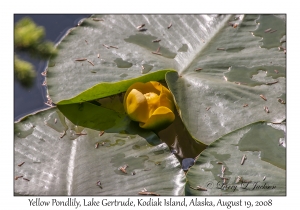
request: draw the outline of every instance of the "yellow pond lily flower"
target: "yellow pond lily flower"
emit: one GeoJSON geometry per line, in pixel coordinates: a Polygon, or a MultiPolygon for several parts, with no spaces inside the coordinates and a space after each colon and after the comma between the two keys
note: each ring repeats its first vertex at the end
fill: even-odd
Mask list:
{"type": "Polygon", "coordinates": [[[169,90],[164,86],[158,82],[154,81],[149,81],[151,82],[143,83],[139,82],[135,83],[129,87],[125,94],[124,101],[124,107],[126,112],[131,119],[135,121],[139,122],[139,126],[143,128],[152,130],[161,129],[165,128],[173,122],[175,118],[174,111],[175,106],[174,105],[173,98],[169,90]]]}

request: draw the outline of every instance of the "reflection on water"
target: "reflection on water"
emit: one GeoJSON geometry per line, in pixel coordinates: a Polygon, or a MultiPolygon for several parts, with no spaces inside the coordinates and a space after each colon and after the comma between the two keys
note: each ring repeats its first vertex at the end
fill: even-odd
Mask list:
{"type": "MultiPolygon", "coordinates": [[[[32,59],[25,54],[18,53],[19,58],[30,62],[34,67],[37,73],[37,76],[32,87],[27,89],[22,86],[15,78],[14,83],[14,119],[15,121],[26,115],[44,108],[49,107],[44,103],[47,101],[46,94],[46,88],[42,85],[44,81],[44,77],[40,74],[45,70],[47,61],[40,60],[36,59],[32,59]]],[[[24,17],[29,17],[39,26],[43,26],[46,34],[44,39],[57,43],[69,29],[77,25],[80,20],[89,16],[90,15],[85,14],[75,15],[60,15],[62,14],[54,15],[49,14],[45,15],[39,15],[37,14],[33,15],[19,14],[15,14],[14,17],[14,21],[15,23],[24,17]]]]}

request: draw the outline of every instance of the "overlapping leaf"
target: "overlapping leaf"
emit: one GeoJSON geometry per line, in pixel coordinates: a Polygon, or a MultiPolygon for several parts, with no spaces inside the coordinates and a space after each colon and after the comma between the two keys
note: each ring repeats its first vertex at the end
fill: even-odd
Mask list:
{"type": "MultiPolygon", "coordinates": [[[[207,144],[208,144],[228,133],[252,123],[260,121],[275,122],[282,122],[286,117],[285,105],[278,101],[279,98],[285,101],[286,86],[285,71],[285,54],[276,48],[267,49],[265,48],[260,48],[260,38],[251,35],[251,32],[257,30],[256,20],[257,16],[250,15],[245,17],[239,21],[237,28],[225,25],[219,32],[191,63],[182,73],[180,77],[176,73],[170,72],[166,74],[166,80],[171,91],[174,95],[183,121],[187,128],[194,137],[207,144]],[[195,71],[200,68],[203,70],[195,71]]],[[[273,22],[282,22],[280,18],[273,17],[273,22]]],[[[267,24],[262,24],[258,27],[269,28],[267,24]]],[[[280,40],[278,39],[275,44],[280,47],[280,40]]]]}
{"type": "Polygon", "coordinates": [[[16,194],[27,195],[136,195],[145,188],[149,191],[162,195],[182,195],[184,184],[184,174],[176,157],[172,154],[164,143],[154,146],[150,144],[143,138],[137,135],[121,133],[106,133],[100,136],[98,131],[74,125],[69,121],[55,108],[27,117],[20,122],[15,124],[15,153],[14,151],[15,168],[14,177],[24,176],[15,180],[14,191],[16,194]],[[127,165],[126,174],[118,169],[127,165]],[[17,165],[24,162],[22,166],[17,165]],[[97,182],[101,181],[101,186],[97,182]]]}
{"type": "Polygon", "coordinates": [[[277,195],[286,195],[286,174],[285,167],[286,163],[285,134],[285,125],[268,125],[264,123],[255,123],[244,128],[233,132],[219,139],[202,152],[196,161],[195,165],[190,168],[187,174],[187,183],[185,189],[187,195],[268,195],[272,196],[277,195]],[[222,167],[225,167],[224,173],[222,175],[222,167]],[[243,163],[242,161],[244,154],[245,156],[243,163]]]}

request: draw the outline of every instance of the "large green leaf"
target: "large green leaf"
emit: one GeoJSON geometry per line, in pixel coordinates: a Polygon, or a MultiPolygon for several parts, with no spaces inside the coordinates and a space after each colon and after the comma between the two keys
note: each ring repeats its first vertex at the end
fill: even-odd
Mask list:
{"type": "Polygon", "coordinates": [[[195,165],[190,168],[187,174],[187,182],[185,190],[187,195],[277,195],[286,195],[286,173],[285,168],[286,164],[285,133],[285,125],[278,125],[262,123],[256,123],[233,132],[219,139],[210,145],[207,149],[202,152],[196,161],[195,165]],[[228,178],[224,184],[220,176],[222,176],[222,165],[226,167],[223,177],[228,178]],[[242,177],[243,183],[237,180],[238,176],[242,177]],[[197,186],[208,189],[206,191],[200,190],[197,186]],[[242,164],[242,157],[246,154],[246,158],[242,164]],[[251,181],[249,184],[247,181],[251,181]]]}
{"type": "Polygon", "coordinates": [[[275,122],[282,122],[286,117],[285,106],[276,100],[280,97],[285,97],[286,82],[285,77],[285,54],[273,46],[281,46],[280,40],[285,34],[285,16],[263,15],[242,15],[238,17],[227,15],[103,15],[96,15],[85,20],[77,27],[71,30],[58,45],[59,55],[49,62],[47,78],[48,90],[53,102],[61,104],[75,103],[92,100],[125,91],[132,82],[163,79],[166,73],[166,80],[171,91],[175,98],[177,108],[184,124],[193,137],[206,144],[210,143],[224,135],[249,124],[260,121],[275,122]],[[88,58],[94,65],[86,61],[74,61],[78,58],[88,58]],[[145,31],[139,31],[136,27],[145,23],[145,31]],[[265,34],[267,28],[277,29],[277,31],[265,34]],[[160,47],[161,55],[151,54],[160,47]],[[151,42],[156,39],[162,39],[159,43],[151,42]],[[269,113],[264,112],[264,107],[268,107],[269,113]],[[262,44],[261,37],[268,40],[262,44]],[[107,49],[104,45],[117,47],[107,49]],[[260,95],[266,96],[267,101],[263,100],[260,95]],[[203,70],[194,71],[199,68],[203,70]],[[172,26],[168,29],[171,22],[172,26]]]}
{"type": "Polygon", "coordinates": [[[14,177],[23,176],[15,180],[14,189],[15,194],[28,195],[136,195],[145,188],[149,191],[162,195],[182,195],[184,186],[185,177],[178,160],[170,151],[165,143],[153,146],[147,142],[147,140],[137,135],[122,133],[105,133],[99,136],[99,131],[94,130],[77,126],[72,123],[63,116],[57,108],[53,108],[27,117],[15,124],[14,156],[15,166],[14,177]],[[125,165],[129,165],[126,169],[127,175],[118,169],[125,165]],[[101,183],[101,187],[96,185],[99,179],[101,183]],[[94,147],[99,142],[98,148],[94,147]],[[17,166],[23,162],[23,165],[17,166]]]}
{"type": "MultiPolygon", "coordinates": [[[[260,38],[251,35],[251,31],[255,31],[261,28],[266,29],[269,27],[267,23],[273,24],[278,22],[282,24],[283,20],[273,16],[269,22],[262,24],[257,29],[256,19],[260,16],[249,15],[240,20],[237,28],[226,25],[216,35],[205,49],[201,50],[197,56],[180,74],[169,72],[166,76],[166,80],[171,91],[174,95],[183,121],[187,128],[194,137],[207,144],[208,144],[228,133],[252,123],[260,121],[275,122],[282,122],[286,117],[285,105],[278,102],[278,98],[284,99],[286,91],[285,66],[285,54],[276,48],[267,49],[260,47],[260,38]],[[264,110],[264,107],[268,107],[269,113],[264,110]],[[194,71],[198,68],[202,68],[202,71],[194,71]],[[261,95],[265,97],[266,101],[259,96],[261,95]],[[276,69],[278,73],[274,72],[276,69]]],[[[279,46],[281,41],[277,39],[272,41],[279,46]]],[[[286,31],[281,31],[282,35],[286,31]]]]}
{"type": "Polygon", "coordinates": [[[74,124],[80,126],[93,129],[94,130],[103,131],[113,133],[126,133],[137,134],[146,139],[151,145],[156,145],[162,142],[154,132],[149,130],[143,129],[139,127],[138,122],[131,121],[129,117],[126,114],[123,105],[123,94],[119,94],[117,95],[99,99],[94,101],[72,104],[57,105],[57,108],[61,111],[64,116],[74,124]]]}
{"type": "Polygon", "coordinates": [[[78,27],[71,29],[58,45],[59,52],[57,56],[49,61],[47,76],[48,91],[54,103],[64,104],[81,102],[95,99],[119,93],[125,91],[133,82],[140,81],[160,80],[165,78],[165,73],[172,69],[182,70],[189,62],[205,45],[202,41],[202,39],[208,40],[215,34],[220,26],[228,17],[212,15],[126,15],[96,15],[83,21],[78,27]],[[144,23],[146,31],[139,31],[136,27],[144,23]],[[160,47],[161,56],[150,53],[155,51],[160,47]],[[92,62],[92,64],[87,61],[74,61],[79,58],[85,58],[92,62]],[[160,43],[151,41],[161,39],[160,43]],[[172,26],[169,30],[167,28],[171,22],[172,26]],[[104,45],[113,46],[108,49],[104,45]]]}

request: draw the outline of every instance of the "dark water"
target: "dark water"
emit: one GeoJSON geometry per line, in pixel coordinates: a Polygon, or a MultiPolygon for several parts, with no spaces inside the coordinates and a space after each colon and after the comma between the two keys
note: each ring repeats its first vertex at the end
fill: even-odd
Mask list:
{"type": "MultiPolygon", "coordinates": [[[[47,101],[46,96],[46,88],[42,84],[45,78],[40,74],[45,70],[47,61],[46,60],[32,59],[28,55],[24,54],[16,54],[21,58],[32,63],[37,73],[37,76],[35,80],[34,85],[30,88],[25,88],[14,78],[14,121],[19,119],[26,115],[39,110],[48,107],[44,104],[47,101]]],[[[45,30],[45,39],[52,42],[57,43],[69,29],[76,26],[78,22],[82,19],[91,16],[87,14],[21,14],[14,14],[14,23],[15,23],[24,17],[29,17],[39,26],[43,26],[45,30]]]]}

